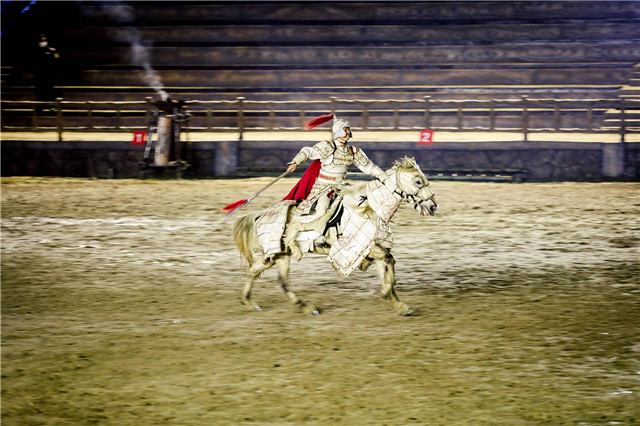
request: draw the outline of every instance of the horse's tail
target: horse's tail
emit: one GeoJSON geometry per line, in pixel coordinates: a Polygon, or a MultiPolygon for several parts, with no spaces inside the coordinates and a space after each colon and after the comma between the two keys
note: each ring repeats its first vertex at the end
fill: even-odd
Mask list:
{"type": "Polygon", "coordinates": [[[242,258],[246,260],[251,265],[254,261],[254,250],[261,248],[258,241],[255,226],[255,222],[258,217],[262,215],[263,211],[258,213],[252,213],[239,218],[235,221],[234,228],[234,239],[242,258]]]}

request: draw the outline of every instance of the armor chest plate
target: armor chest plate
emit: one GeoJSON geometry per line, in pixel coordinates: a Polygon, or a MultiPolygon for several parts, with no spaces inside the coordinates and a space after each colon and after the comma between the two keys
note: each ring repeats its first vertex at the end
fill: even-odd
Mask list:
{"type": "Polygon", "coordinates": [[[348,146],[346,150],[336,149],[333,154],[333,159],[332,164],[338,166],[345,166],[347,167],[351,165],[353,161],[353,156],[350,148],[349,150],[348,146]]]}

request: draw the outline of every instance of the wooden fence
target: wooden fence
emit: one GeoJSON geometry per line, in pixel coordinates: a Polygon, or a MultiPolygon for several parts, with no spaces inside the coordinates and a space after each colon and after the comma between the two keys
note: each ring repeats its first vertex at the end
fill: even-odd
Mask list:
{"type": "MultiPolygon", "coordinates": [[[[247,131],[301,131],[308,119],[331,112],[350,121],[354,129],[371,131],[390,130],[418,130],[425,129],[461,132],[515,132],[524,134],[525,141],[529,134],[543,132],[599,133],[619,134],[623,143],[627,134],[640,132],[640,100],[624,99],[537,99],[524,96],[517,99],[465,100],[434,99],[426,95],[421,99],[402,100],[358,99],[341,99],[334,97],[325,100],[303,101],[252,101],[241,97],[231,100],[204,101],[200,100],[186,100],[186,109],[191,118],[186,130],[194,132],[238,132],[240,140],[247,131]]],[[[54,102],[22,101],[2,101],[2,131],[56,131],[61,141],[63,132],[75,131],[120,132],[146,129],[151,118],[154,106],[151,98],[141,101],[69,101],[59,98],[54,102]]],[[[326,126],[312,131],[326,131],[326,126]]]]}

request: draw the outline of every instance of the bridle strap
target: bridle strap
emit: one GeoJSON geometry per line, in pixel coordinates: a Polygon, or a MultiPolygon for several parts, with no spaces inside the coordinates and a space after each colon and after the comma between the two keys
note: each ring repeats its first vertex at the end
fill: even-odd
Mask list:
{"type": "MultiPolygon", "coordinates": [[[[423,188],[419,188],[414,194],[410,194],[403,190],[400,185],[399,172],[396,168],[396,188],[393,192],[404,198],[408,203],[410,197],[414,204],[418,204],[422,201],[433,201],[435,195],[432,190],[431,196],[424,200],[420,200],[416,201],[417,195],[423,188]],[[397,192],[399,188],[400,192],[397,192]]],[[[429,186],[431,185],[426,185],[429,186]]]]}

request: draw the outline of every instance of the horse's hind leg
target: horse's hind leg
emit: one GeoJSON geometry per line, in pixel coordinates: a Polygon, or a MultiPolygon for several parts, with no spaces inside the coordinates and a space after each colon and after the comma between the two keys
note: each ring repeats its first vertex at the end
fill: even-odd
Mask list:
{"type": "Polygon", "coordinates": [[[396,279],[395,278],[395,260],[389,251],[376,245],[368,256],[374,259],[376,267],[380,276],[382,282],[381,293],[382,299],[391,300],[395,310],[398,314],[407,316],[413,314],[413,311],[404,303],[400,301],[395,290],[396,279]]]}
{"type": "Polygon", "coordinates": [[[319,314],[318,310],[312,305],[305,302],[296,296],[289,288],[289,277],[290,255],[284,255],[276,258],[276,264],[278,269],[280,286],[291,301],[293,303],[300,308],[303,313],[317,315],[319,314]]]}
{"type": "Polygon", "coordinates": [[[260,306],[251,301],[251,293],[253,284],[256,278],[263,272],[275,264],[274,260],[270,259],[260,259],[251,264],[247,272],[247,279],[242,292],[241,297],[241,302],[250,309],[254,309],[261,312],[260,306]]]}

